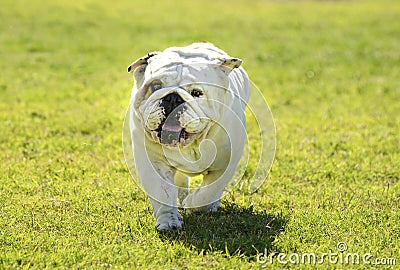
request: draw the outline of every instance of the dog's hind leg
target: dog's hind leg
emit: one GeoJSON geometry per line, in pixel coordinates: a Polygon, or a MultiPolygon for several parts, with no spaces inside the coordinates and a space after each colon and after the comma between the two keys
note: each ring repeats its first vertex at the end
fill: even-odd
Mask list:
{"type": "Polygon", "coordinates": [[[224,172],[220,171],[211,172],[205,175],[204,176],[202,186],[192,193],[187,196],[182,203],[182,205],[188,212],[195,211],[202,211],[206,213],[214,212],[218,210],[220,206],[220,199],[226,187],[233,175],[234,170],[228,170],[224,172]]]}
{"type": "Polygon", "coordinates": [[[178,171],[175,173],[174,182],[175,184],[178,188],[178,199],[180,204],[182,205],[183,200],[187,197],[188,193],[189,184],[190,178],[186,175],[178,171]]]}

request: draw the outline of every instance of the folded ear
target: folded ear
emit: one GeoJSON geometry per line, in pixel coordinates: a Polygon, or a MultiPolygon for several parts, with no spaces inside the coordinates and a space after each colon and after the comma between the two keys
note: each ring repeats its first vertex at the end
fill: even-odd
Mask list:
{"type": "Polygon", "coordinates": [[[226,73],[228,74],[234,69],[240,67],[241,63],[242,65],[242,60],[238,58],[223,58],[219,60],[221,61],[220,66],[223,67],[224,71],[228,72],[226,73]]]}
{"type": "Polygon", "coordinates": [[[158,54],[158,52],[152,52],[147,55],[138,59],[135,61],[130,65],[129,65],[127,69],[128,73],[132,72],[138,67],[143,65],[147,65],[148,64],[148,60],[152,57],[158,54]]]}

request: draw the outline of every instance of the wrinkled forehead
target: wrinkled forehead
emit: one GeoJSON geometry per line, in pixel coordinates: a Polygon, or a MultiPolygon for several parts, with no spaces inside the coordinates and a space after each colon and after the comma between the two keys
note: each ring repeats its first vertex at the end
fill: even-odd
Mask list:
{"type": "Polygon", "coordinates": [[[219,65],[200,57],[184,58],[178,56],[173,53],[164,54],[151,58],[145,72],[145,80],[144,85],[156,79],[160,80],[167,86],[175,86],[191,83],[224,84],[224,80],[227,80],[227,76],[220,70],[219,65]]]}

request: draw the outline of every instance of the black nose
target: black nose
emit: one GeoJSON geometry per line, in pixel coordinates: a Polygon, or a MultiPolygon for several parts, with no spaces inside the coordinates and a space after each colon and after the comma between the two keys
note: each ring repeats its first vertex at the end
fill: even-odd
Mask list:
{"type": "Polygon", "coordinates": [[[171,93],[164,97],[163,98],[160,105],[164,108],[165,112],[164,112],[167,117],[175,108],[184,103],[184,101],[181,97],[181,96],[175,93],[171,93]]]}

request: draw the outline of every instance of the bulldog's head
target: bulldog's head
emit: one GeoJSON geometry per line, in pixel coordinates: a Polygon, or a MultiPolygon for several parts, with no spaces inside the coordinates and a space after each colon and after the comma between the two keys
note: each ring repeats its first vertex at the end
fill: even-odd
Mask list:
{"type": "Polygon", "coordinates": [[[221,114],[221,109],[226,103],[228,96],[234,95],[228,91],[229,81],[228,75],[234,68],[238,68],[243,62],[239,59],[230,57],[221,51],[211,50],[204,52],[204,46],[197,48],[193,46],[185,50],[181,48],[171,48],[163,52],[151,53],[133,62],[128,68],[128,72],[134,72],[133,106],[136,114],[142,124],[148,138],[158,143],[171,146],[187,145],[207,132],[212,125],[217,122],[221,114]]]}

